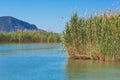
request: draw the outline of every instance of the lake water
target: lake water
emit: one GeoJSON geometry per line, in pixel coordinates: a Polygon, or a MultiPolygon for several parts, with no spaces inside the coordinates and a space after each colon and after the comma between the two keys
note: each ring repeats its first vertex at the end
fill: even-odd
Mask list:
{"type": "Polygon", "coordinates": [[[89,61],[72,60],[68,60],[66,56],[66,52],[62,50],[64,49],[63,48],[61,44],[0,44],[0,80],[120,80],[120,63],[114,62],[116,63],[108,63],[89,61]]]}

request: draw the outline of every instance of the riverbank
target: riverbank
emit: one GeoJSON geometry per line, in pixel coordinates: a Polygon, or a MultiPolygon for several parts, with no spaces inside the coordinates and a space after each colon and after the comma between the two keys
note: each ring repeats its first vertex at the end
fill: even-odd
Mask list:
{"type": "Polygon", "coordinates": [[[95,53],[94,55],[86,54],[81,54],[78,52],[76,52],[78,51],[74,49],[74,51],[72,48],[68,50],[68,48],[67,51],[68,51],[67,54],[68,59],[82,60],[93,60],[97,61],[110,62],[119,62],[120,61],[120,57],[117,57],[117,55],[113,57],[101,55],[102,54],[95,53]]]}

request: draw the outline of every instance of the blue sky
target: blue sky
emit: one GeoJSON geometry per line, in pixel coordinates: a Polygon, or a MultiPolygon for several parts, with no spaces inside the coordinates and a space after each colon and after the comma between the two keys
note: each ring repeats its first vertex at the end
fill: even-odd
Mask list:
{"type": "Polygon", "coordinates": [[[120,8],[120,0],[0,0],[0,16],[12,16],[14,17],[25,21],[36,25],[38,28],[43,29],[48,31],[52,31],[60,33],[64,30],[65,24],[65,22],[69,20],[71,15],[73,15],[74,12],[78,12],[78,15],[82,15],[82,17],[85,13],[89,14],[94,11],[103,10],[110,8],[114,9],[116,8],[120,8]],[[111,5],[115,4],[114,5],[114,6],[111,5]]]}

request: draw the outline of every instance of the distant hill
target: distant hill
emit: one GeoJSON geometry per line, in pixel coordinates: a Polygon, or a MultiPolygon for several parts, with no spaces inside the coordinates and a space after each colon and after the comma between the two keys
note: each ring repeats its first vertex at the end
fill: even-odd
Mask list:
{"type": "Polygon", "coordinates": [[[4,17],[0,17],[0,31],[5,32],[9,32],[21,30],[23,31],[24,30],[36,30],[43,31],[45,30],[38,29],[36,25],[28,23],[23,21],[10,16],[2,16],[4,17]]]}

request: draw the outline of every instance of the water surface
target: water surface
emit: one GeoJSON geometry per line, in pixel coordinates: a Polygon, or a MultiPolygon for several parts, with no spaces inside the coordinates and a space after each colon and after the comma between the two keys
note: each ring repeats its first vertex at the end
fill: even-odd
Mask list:
{"type": "Polygon", "coordinates": [[[120,64],[118,63],[103,63],[91,61],[70,60],[67,59],[65,50],[64,52],[61,44],[0,44],[0,80],[120,80],[120,64]]]}

